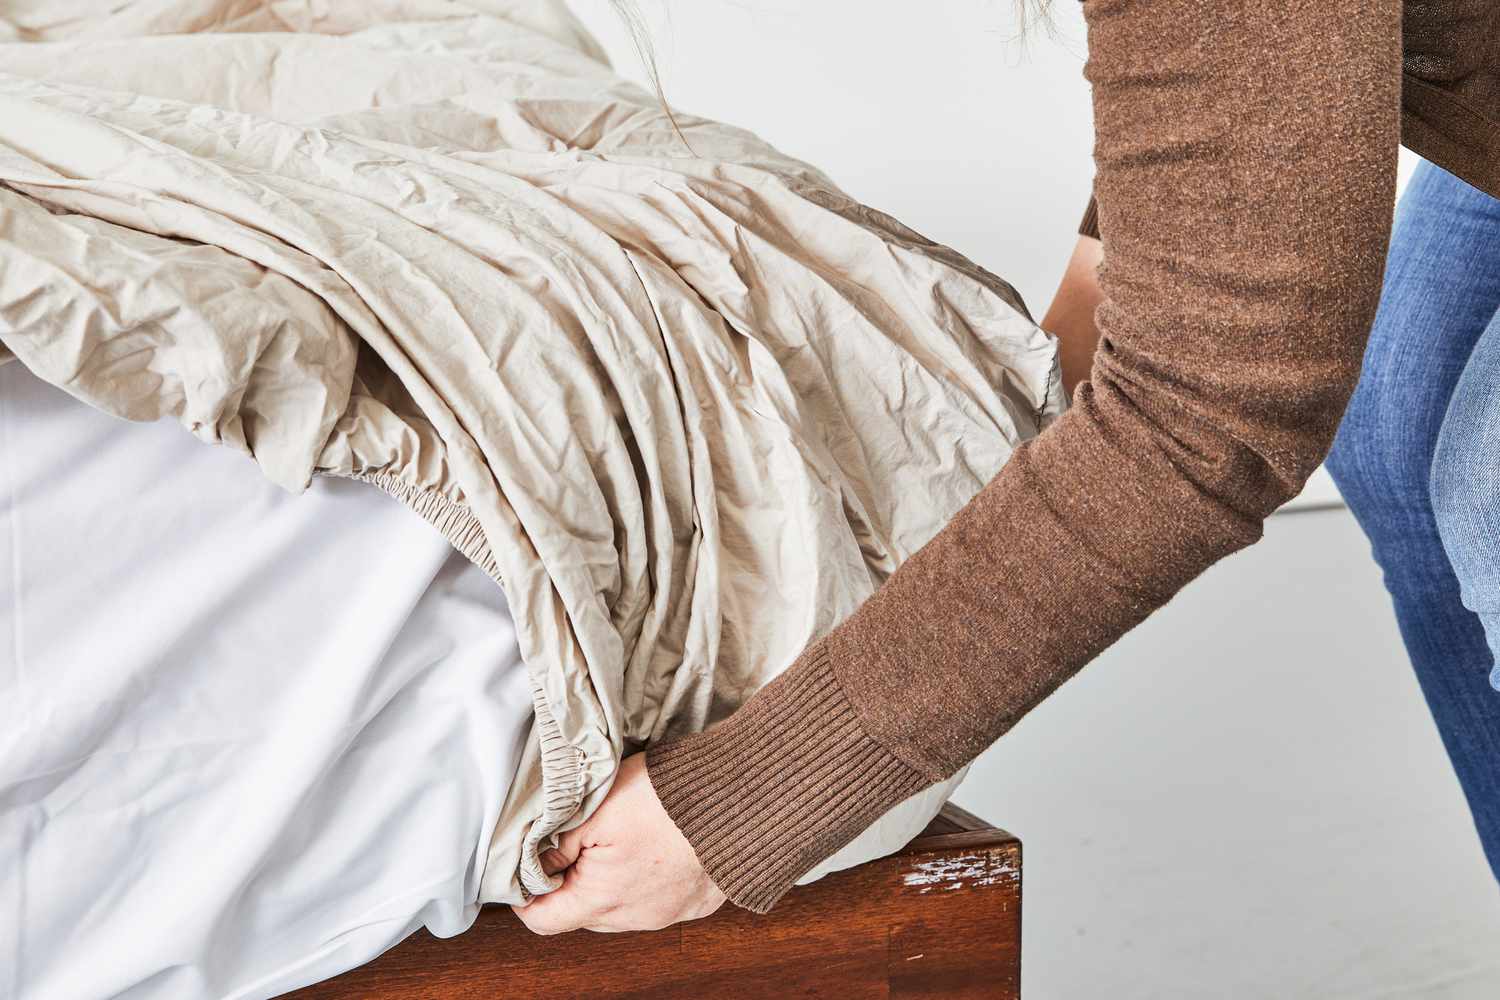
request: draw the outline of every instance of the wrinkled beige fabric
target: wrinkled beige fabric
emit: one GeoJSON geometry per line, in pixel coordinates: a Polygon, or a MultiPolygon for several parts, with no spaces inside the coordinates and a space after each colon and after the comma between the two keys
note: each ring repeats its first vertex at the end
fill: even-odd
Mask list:
{"type": "Polygon", "coordinates": [[[0,343],[36,373],[101,409],[134,420],[175,419],[203,440],[239,448],[290,491],[322,473],[366,479],[408,503],[504,585],[532,677],[538,715],[533,745],[490,848],[482,898],[512,902],[553,885],[537,863],[537,847],[597,806],[623,752],[722,717],[855,607],[1064,406],[1052,346],[1002,280],[842,194],[829,178],[736,128],[684,117],[689,153],[651,95],[617,77],[563,5],[545,0],[136,0],[0,0],[0,281],[0,343]]]}

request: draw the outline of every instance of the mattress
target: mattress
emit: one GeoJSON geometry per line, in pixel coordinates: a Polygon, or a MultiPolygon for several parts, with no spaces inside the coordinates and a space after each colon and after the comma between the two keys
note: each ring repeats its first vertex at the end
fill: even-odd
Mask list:
{"type": "Polygon", "coordinates": [[[0,368],[0,857],[0,997],[39,999],[269,997],[361,964],[422,925],[441,936],[463,931],[475,916],[485,850],[533,723],[530,694],[502,591],[428,524],[363,483],[321,479],[300,497],[279,490],[242,456],[204,445],[170,423],[133,424],[106,416],[10,364],[0,368]]]}
{"type": "MultiPolygon", "coordinates": [[[[441,937],[459,933],[474,921],[487,848],[532,727],[531,697],[501,588],[424,521],[368,484],[323,478],[298,497],[274,487],[242,456],[200,443],[171,423],[138,424],[110,418],[9,363],[0,373],[0,773],[0,996],[39,999],[271,997],[365,963],[421,926],[441,937]]],[[[803,880],[883,855],[905,844],[947,800],[943,784],[903,804],[803,880]]]]}

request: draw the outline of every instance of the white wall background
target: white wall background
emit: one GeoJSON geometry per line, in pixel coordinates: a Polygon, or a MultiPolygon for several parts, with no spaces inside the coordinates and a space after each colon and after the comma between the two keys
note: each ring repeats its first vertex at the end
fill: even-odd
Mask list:
{"type": "MultiPolygon", "coordinates": [[[[1403,652],[1368,549],[1346,510],[1332,509],[1274,517],[1263,543],[1217,567],[1037,710],[977,763],[957,800],[1025,841],[1024,990],[1038,1000],[1185,998],[1492,998],[1500,995],[1500,894],[1481,857],[1459,792],[1403,652]]],[[[1039,31],[1021,45],[1010,0],[925,0],[921,4],[834,0],[638,0],[648,19],[668,97],[680,108],[746,126],[830,173],[847,191],[1007,277],[1040,317],[1061,273],[1090,187],[1092,139],[1078,4],[1055,2],[1056,38],[1039,31]]],[[[640,63],[607,0],[568,0],[628,74],[641,77],[640,63]]],[[[1327,481],[1313,485],[1311,500],[1338,500],[1327,481]]]]}
{"type": "MultiPolygon", "coordinates": [[[[749,127],[784,151],[820,166],[851,194],[965,253],[1013,283],[1039,318],[1060,278],[1092,185],[1092,127],[1087,89],[1081,77],[1084,43],[1074,4],[1059,1],[1059,42],[1039,33],[1022,47],[1007,0],[925,0],[921,3],[874,3],[846,0],[635,0],[650,28],[666,95],[674,107],[749,127]]],[[[608,0],[568,0],[605,44],[620,72],[643,80],[640,61],[608,0]]]]}

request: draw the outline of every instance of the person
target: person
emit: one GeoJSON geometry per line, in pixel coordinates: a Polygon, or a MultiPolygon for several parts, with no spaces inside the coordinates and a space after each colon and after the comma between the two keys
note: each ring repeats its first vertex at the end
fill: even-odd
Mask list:
{"type": "Polygon", "coordinates": [[[1468,803],[1490,866],[1500,873],[1500,697],[1490,685],[1500,685],[1500,668],[1484,683],[1500,647],[1500,547],[1495,503],[1500,432],[1500,254],[1500,201],[1441,167],[1423,161],[1416,170],[1398,208],[1387,266],[1385,292],[1374,322],[1361,376],[1326,465],[1368,537],[1390,593],[1405,646],[1468,803]]]}
{"type": "Polygon", "coordinates": [[[1486,30],[1500,4],[1298,0],[1272,5],[1087,0],[1088,64],[1096,132],[1094,193],[1079,250],[1049,315],[1062,329],[1077,386],[1071,410],[1028,445],[937,535],[856,611],[721,724],[628,757],[607,800],[545,859],[565,883],[517,911],[535,932],[646,929],[708,914],[724,901],[767,911],[802,873],[898,801],[969,762],[1061,683],[1218,559],[1259,539],[1265,517],[1296,493],[1329,450],[1356,382],[1379,299],[1391,226],[1399,142],[1452,173],[1451,181],[1431,168],[1417,178],[1398,227],[1393,290],[1333,467],[1382,559],[1421,676],[1495,858],[1495,701],[1474,666],[1484,626],[1500,615],[1494,555],[1495,399],[1495,230],[1463,182],[1500,196],[1500,34],[1486,30]],[[1088,378],[1079,382],[1077,360],[1093,354],[1088,378]]]}

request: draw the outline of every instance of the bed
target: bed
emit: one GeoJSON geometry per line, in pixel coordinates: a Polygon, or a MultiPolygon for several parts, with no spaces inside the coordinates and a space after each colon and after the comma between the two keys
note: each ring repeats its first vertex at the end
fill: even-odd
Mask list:
{"type": "MultiPolygon", "coordinates": [[[[842,192],[830,178],[739,128],[665,110],[656,96],[622,79],[558,0],[0,0],[0,371],[12,420],[4,446],[31,463],[4,484],[7,744],[0,826],[21,860],[0,877],[0,964],[18,996],[268,997],[360,965],[419,929],[458,935],[486,904],[518,903],[556,887],[537,856],[600,803],[624,754],[722,719],[859,604],[1066,406],[1054,345],[1003,279],[842,192]]],[[[958,774],[900,804],[806,880],[888,856],[928,824],[962,777],[958,774]]]]}
{"type": "Polygon", "coordinates": [[[298,1000],[472,1000],[510,994],[545,1000],[586,996],[601,999],[695,1000],[702,998],[826,997],[841,1000],[940,998],[947,1000],[1013,1000],[1020,997],[1021,927],[1021,846],[1018,839],[949,803],[918,838],[892,854],[793,890],[773,913],[762,917],[729,908],[701,921],[656,932],[619,935],[574,934],[548,939],[534,939],[507,910],[486,910],[468,935],[446,940],[418,934],[370,965],[292,995],[298,1000]]]}

